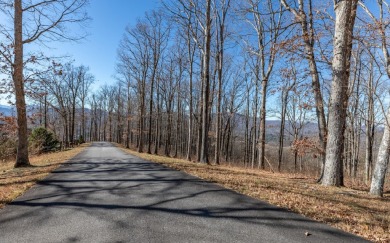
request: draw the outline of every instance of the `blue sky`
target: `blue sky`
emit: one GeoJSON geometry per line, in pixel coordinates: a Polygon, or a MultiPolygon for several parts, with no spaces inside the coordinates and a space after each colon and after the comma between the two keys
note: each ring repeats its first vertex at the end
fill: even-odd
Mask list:
{"type": "MultiPolygon", "coordinates": [[[[137,19],[142,18],[147,11],[160,7],[160,0],[91,0],[87,10],[88,14],[92,19],[89,23],[86,29],[89,35],[85,39],[78,42],[56,42],[46,43],[47,46],[33,44],[24,46],[26,54],[29,50],[40,50],[47,56],[51,57],[56,56],[69,56],[70,60],[74,60],[74,65],[84,65],[89,67],[91,72],[95,77],[96,81],[92,88],[97,89],[104,84],[114,83],[115,68],[117,55],[117,49],[120,41],[124,33],[126,26],[131,26],[136,24],[137,19]]],[[[8,100],[2,95],[0,95],[0,105],[8,105],[8,100]]],[[[69,26],[70,30],[74,29],[76,33],[71,33],[72,36],[77,33],[78,26],[69,26]]]]}
{"type": "MultiPolygon", "coordinates": [[[[48,44],[50,48],[41,47],[40,49],[48,56],[58,56],[67,55],[74,59],[76,65],[84,65],[90,67],[90,72],[95,76],[96,81],[93,87],[95,89],[104,84],[109,84],[115,82],[114,77],[118,45],[123,35],[126,25],[135,25],[137,19],[143,17],[145,12],[157,8],[160,4],[160,0],[90,0],[90,4],[87,10],[88,14],[92,18],[87,29],[89,36],[84,40],[79,43],[69,42],[57,42],[48,44]]],[[[0,96],[0,104],[7,104],[7,100],[0,96]]],[[[368,8],[375,10],[371,5],[375,5],[368,1],[368,8]]],[[[36,49],[35,44],[31,48],[36,49]]]]}
{"type": "MultiPolygon", "coordinates": [[[[114,78],[117,53],[118,46],[127,25],[135,25],[137,19],[143,17],[145,12],[157,8],[160,4],[160,0],[90,0],[90,4],[87,12],[92,19],[87,30],[90,35],[79,43],[70,42],[54,43],[48,44],[55,49],[42,49],[48,56],[63,55],[68,55],[75,60],[76,65],[84,65],[90,67],[90,72],[95,76],[96,80],[94,88],[97,88],[103,84],[109,84],[115,82],[114,78]]],[[[371,10],[373,6],[369,6],[371,10]]],[[[369,1],[368,5],[371,5],[369,1]]]]}
{"type": "Polygon", "coordinates": [[[75,61],[76,65],[84,65],[90,67],[90,72],[95,76],[96,81],[94,89],[105,83],[109,84],[115,82],[115,78],[111,77],[115,74],[115,68],[118,46],[127,25],[135,25],[137,19],[143,17],[145,12],[152,9],[156,9],[159,5],[159,0],[91,0],[88,10],[88,14],[92,19],[87,29],[89,36],[80,43],[68,42],[50,44],[55,48],[50,50],[42,50],[48,55],[61,55],[65,54],[71,56],[75,61]]]}

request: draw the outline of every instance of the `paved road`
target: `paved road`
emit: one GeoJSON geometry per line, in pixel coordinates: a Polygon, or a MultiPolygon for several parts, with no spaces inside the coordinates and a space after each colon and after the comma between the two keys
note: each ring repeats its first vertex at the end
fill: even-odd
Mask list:
{"type": "Polygon", "coordinates": [[[0,243],[17,242],[158,242],[318,242],[363,242],[362,239],[319,223],[314,222],[296,214],[223,188],[212,183],[206,182],[197,178],[127,154],[108,143],[95,143],[75,158],[55,171],[47,178],[11,204],[0,210],[0,243]],[[313,235],[304,236],[307,231],[313,235]]]}

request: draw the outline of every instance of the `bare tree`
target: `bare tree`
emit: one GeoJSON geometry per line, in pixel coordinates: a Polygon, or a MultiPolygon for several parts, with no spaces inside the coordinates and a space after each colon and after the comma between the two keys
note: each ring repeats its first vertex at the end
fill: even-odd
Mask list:
{"type": "Polygon", "coordinates": [[[203,107],[202,112],[202,128],[201,141],[200,160],[201,162],[209,164],[208,151],[208,147],[209,117],[209,112],[210,108],[209,106],[210,84],[210,70],[211,36],[211,0],[206,0],[206,10],[205,23],[202,28],[204,32],[204,44],[203,61],[202,59],[203,65],[203,72],[202,76],[203,90],[202,103],[203,107]]]}
{"type": "MultiPolygon", "coordinates": [[[[310,104],[310,100],[308,100],[308,85],[304,84],[295,84],[297,85],[292,92],[293,94],[288,102],[286,110],[286,114],[289,120],[289,127],[290,133],[293,137],[293,145],[303,139],[303,131],[304,127],[308,122],[308,112],[311,108],[310,104]]],[[[292,146],[294,154],[294,171],[297,171],[298,154],[298,150],[292,146]]],[[[299,166],[301,173],[303,169],[302,163],[302,159],[300,157],[300,166],[299,166]]]]}
{"type": "Polygon", "coordinates": [[[350,60],[352,48],[353,31],[355,22],[357,5],[358,0],[335,0],[334,3],[335,15],[336,13],[333,49],[334,56],[332,64],[333,76],[329,110],[328,129],[328,136],[326,152],[326,158],[322,183],[322,185],[331,186],[338,186],[343,185],[342,176],[343,171],[342,164],[342,156],[344,148],[344,135],[346,116],[346,108],[348,103],[347,88],[348,90],[350,60]]]}
{"type": "Polygon", "coordinates": [[[257,0],[248,0],[247,2],[248,6],[246,11],[250,16],[247,21],[249,22],[256,34],[257,41],[256,46],[249,49],[250,52],[257,56],[259,65],[258,65],[261,82],[261,100],[260,117],[259,142],[258,146],[259,152],[259,167],[264,168],[265,157],[265,137],[266,107],[267,95],[269,80],[274,67],[276,55],[278,51],[278,46],[279,38],[282,33],[281,29],[282,21],[282,16],[281,5],[277,6],[270,0],[265,2],[257,0]]]}
{"type": "Polygon", "coordinates": [[[144,141],[144,137],[146,98],[146,89],[149,67],[151,64],[151,47],[148,42],[148,36],[149,26],[143,20],[139,20],[137,24],[134,28],[126,27],[126,34],[120,45],[118,53],[120,65],[122,65],[136,82],[135,87],[137,91],[137,95],[139,100],[138,105],[138,141],[137,146],[139,152],[143,152],[144,141]]]}
{"type": "MultiPolygon", "coordinates": [[[[302,40],[304,44],[305,48],[305,58],[308,60],[312,82],[312,89],[314,94],[316,106],[316,111],[318,123],[319,131],[319,136],[323,151],[327,150],[326,149],[326,140],[327,134],[326,121],[324,109],[324,104],[322,95],[319,74],[315,54],[314,47],[316,39],[314,26],[313,9],[312,4],[312,0],[298,0],[298,4],[295,0],[293,4],[288,4],[286,0],[281,0],[281,2],[286,9],[292,13],[299,23],[301,27],[302,35],[302,40]],[[291,6],[298,6],[295,8],[291,6]]],[[[323,164],[325,161],[325,156],[323,156],[323,164]]],[[[321,175],[322,178],[322,172],[321,175]]]]}
{"type": "MultiPolygon", "coordinates": [[[[285,123],[287,112],[289,98],[289,94],[295,87],[296,89],[297,81],[297,71],[294,65],[292,63],[291,68],[286,69],[282,70],[283,83],[281,88],[282,90],[280,96],[281,94],[281,113],[280,111],[281,117],[281,122],[279,134],[279,139],[278,160],[278,170],[280,173],[283,157],[284,136],[285,128],[285,123]]],[[[289,118],[291,124],[291,117],[290,119],[289,118]]],[[[291,61],[295,61],[294,59],[291,61]]]]}
{"type": "Polygon", "coordinates": [[[189,65],[188,71],[189,81],[189,95],[188,99],[189,107],[188,121],[189,119],[188,127],[187,148],[187,154],[186,159],[190,161],[191,159],[192,150],[193,130],[194,125],[193,120],[193,88],[194,64],[195,50],[196,46],[194,42],[191,38],[191,34],[189,29],[188,27],[186,31],[186,36],[185,36],[187,44],[188,61],[189,65]]]}
{"type": "Polygon", "coordinates": [[[86,119],[85,108],[86,100],[90,91],[90,87],[94,82],[94,77],[92,74],[88,73],[89,69],[89,68],[84,66],[80,66],[79,69],[79,74],[78,78],[80,79],[81,84],[78,96],[81,103],[81,112],[82,110],[81,119],[81,134],[84,140],[87,136],[86,131],[86,119]]]}
{"type": "MultiPolygon", "coordinates": [[[[382,139],[379,149],[376,163],[373,172],[372,180],[371,184],[370,193],[371,194],[379,196],[383,196],[383,191],[385,179],[386,174],[389,161],[390,153],[390,125],[389,121],[390,117],[390,109],[389,109],[386,116],[384,133],[382,139]]],[[[384,60],[384,67],[386,71],[388,78],[390,78],[390,55],[388,49],[388,40],[386,34],[388,30],[388,20],[384,16],[384,12],[390,13],[389,5],[383,0],[377,0],[377,5],[379,9],[379,17],[377,18],[373,15],[371,11],[361,2],[359,2],[360,5],[374,22],[374,26],[380,38],[381,47],[384,60]]]]}
{"type": "Polygon", "coordinates": [[[162,12],[152,11],[151,13],[146,15],[146,19],[147,23],[150,27],[146,33],[146,37],[148,42],[151,48],[151,57],[152,55],[151,66],[150,86],[149,109],[148,140],[148,144],[147,153],[151,154],[152,136],[152,128],[153,106],[154,86],[155,88],[156,75],[160,60],[161,60],[163,52],[166,48],[170,30],[170,27],[165,24],[163,19],[162,12]]]}
{"type": "Polygon", "coordinates": [[[24,50],[24,45],[45,40],[76,40],[81,38],[79,37],[70,36],[66,26],[71,23],[81,23],[88,19],[84,9],[88,0],[58,0],[32,1],[28,1],[23,4],[21,0],[15,0],[12,5],[11,1],[1,1],[2,12],[9,15],[13,22],[14,26],[10,28],[3,25],[0,26],[0,33],[5,36],[4,40],[9,40],[12,44],[4,46],[13,47],[13,52],[7,52],[0,49],[0,54],[12,67],[12,78],[14,85],[18,123],[18,149],[15,167],[22,167],[30,165],[28,157],[28,139],[25,94],[24,81],[25,83],[24,72],[25,59],[24,50]]]}
{"type": "Polygon", "coordinates": [[[62,119],[62,143],[65,148],[69,145],[69,117],[70,115],[68,110],[69,102],[69,96],[68,98],[69,93],[67,90],[66,80],[67,76],[64,69],[59,73],[55,71],[48,74],[40,79],[40,83],[44,86],[48,96],[46,100],[49,107],[50,107],[58,113],[62,119]]]}
{"type": "Polygon", "coordinates": [[[215,10],[217,13],[217,26],[218,24],[217,31],[217,66],[218,82],[217,101],[217,105],[216,103],[217,108],[216,131],[215,154],[215,163],[220,164],[221,136],[221,111],[222,89],[223,76],[224,58],[224,54],[226,34],[226,24],[227,16],[230,6],[230,0],[222,0],[215,4],[219,7],[215,10]]]}

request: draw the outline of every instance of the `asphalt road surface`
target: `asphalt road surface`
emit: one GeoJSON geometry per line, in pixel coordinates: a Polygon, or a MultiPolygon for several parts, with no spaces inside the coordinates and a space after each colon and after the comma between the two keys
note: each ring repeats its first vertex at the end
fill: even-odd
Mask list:
{"type": "Polygon", "coordinates": [[[361,238],[313,221],[299,215],[240,194],[203,180],[127,154],[109,143],[97,142],[70,161],[62,166],[18,199],[0,211],[0,243],[47,242],[169,242],[175,243],[188,242],[314,242],[365,242],[361,238]],[[312,235],[306,236],[306,231],[312,235]]]}

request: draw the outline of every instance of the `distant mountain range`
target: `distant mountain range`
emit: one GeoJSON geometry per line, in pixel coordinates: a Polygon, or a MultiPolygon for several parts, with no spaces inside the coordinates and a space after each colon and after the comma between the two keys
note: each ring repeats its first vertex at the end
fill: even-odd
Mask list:
{"type": "MultiPolygon", "coordinates": [[[[278,143],[280,130],[281,120],[268,119],[270,120],[266,120],[266,137],[267,143],[276,144],[278,143]]],[[[241,114],[235,113],[233,121],[236,127],[235,134],[244,137],[245,131],[245,116],[241,114]]],[[[317,123],[311,122],[307,122],[302,129],[301,133],[303,137],[314,137],[318,136],[318,127],[317,123]]],[[[293,125],[290,121],[285,121],[285,138],[292,137],[293,125]]],[[[252,121],[253,117],[250,117],[249,126],[251,128],[253,123],[252,121]]],[[[259,125],[257,124],[257,130],[259,125]]]]}
{"type": "Polygon", "coordinates": [[[16,115],[16,112],[14,107],[4,105],[0,105],[0,114],[6,116],[11,116],[16,115]]]}
{"type": "MultiPolygon", "coordinates": [[[[281,121],[279,120],[273,120],[269,119],[271,120],[266,120],[266,140],[270,143],[278,143],[281,121]]],[[[233,117],[232,122],[235,127],[235,134],[241,137],[244,137],[245,131],[245,116],[241,114],[237,113],[233,117]]],[[[313,122],[306,123],[301,132],[302,136],[307,137],[314,137],[318,136],[318,127],[317,123],[313,122]]],[[[15,107],[11,106],[4,105],[0,105],[0,115],[7,116],[16,116],[16,111],[15,107]]],[[[285,134],[286,138],[292,138],[292,125],[290,121],[286,121],[285,128],[285,134]]],[[[378,131],[382,132],[384,127],[380,126],[375,129],[378,131]]],[[[253,124],[252,117],[250,117],[249,126],[250,128],[253,124]]],[[[31,114],[31,107],[28,108],[28,114],[31,114]]],[[[85,110],[88,114],[89,109],[85,110]]]]}

